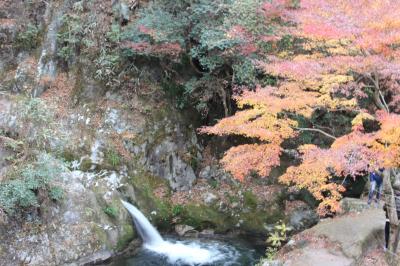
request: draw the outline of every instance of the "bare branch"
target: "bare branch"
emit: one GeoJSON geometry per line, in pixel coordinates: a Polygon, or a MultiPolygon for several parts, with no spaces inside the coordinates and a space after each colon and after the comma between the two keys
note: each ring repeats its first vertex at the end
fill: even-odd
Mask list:
{"type": "Polygon", "coordinates": [[[337,138],[334,136],[320,129],[310,128],[297,128],[297,127],[294,129],[301,131],[311,131],[320,133],[332,139],[336,140],[337,138]]]}
{"type": "Polygon", "coordinates": [[[387,112],[389,113],[390,111],[388,106],[381,91],[379,90],[378,90],[381,100],[383,103],[387,112]]]}

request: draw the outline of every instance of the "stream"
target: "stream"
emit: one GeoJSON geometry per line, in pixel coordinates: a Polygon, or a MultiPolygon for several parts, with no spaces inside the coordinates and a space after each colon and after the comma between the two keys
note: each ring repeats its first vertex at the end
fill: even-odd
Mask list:
{"type": "Polygon", "coordinates": [[[171,237],[163,238],[155,228],[139,210],[128,202],[122,201],[123,204],[132,216],[137,230],[143,241],[143,245],[137,254],[130,258],[117,259],[110,265],[117,266],[132,266],[136,265],[145,266],[184,266],[188,265],[192,266],[230,266],[253,265],[257,262],[261,255],[254,248],[240,240],[220,241],[205,239],[188,239],[182,240],[171,237]]]}
{"type": "Polygon", "coordinates": [[[136,255],[129,258],[121,258],[112,262],[109,266],[184,266],[188,265],[205,266],[242,266],[255,265],[262,255],[247,243],[239,239],[232,239],[225,241],[220,241],[205,239],[192,239],[178,240],[173,237],[167,237],[166,239],[168,242],[182,246],[192,247],[194,249],[201,249],[209,251],[212,255],[212,257],[208,257],[203,253],[187,253],[177,248],[173,250],[166,249],[165,251],[175,253],[174,255],[168,254],[164,254],[142,247],[136,255]]]}

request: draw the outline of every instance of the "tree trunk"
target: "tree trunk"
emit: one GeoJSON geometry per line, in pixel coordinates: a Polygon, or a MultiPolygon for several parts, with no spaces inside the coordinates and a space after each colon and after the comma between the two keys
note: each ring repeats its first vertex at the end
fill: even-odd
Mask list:
{"type": "Polygon", "coordinates": [[[225,88],[220,88],[219,90],[219,94],[223,105],[224,111],[224,116],[227,117],[229,116],[229,111],[227,103],[229,100],[228,98],[227,100],[227,95],[224,89],[225,88]]]}
{"type": "MultiPolygon", "coordinates": [[[[396,183],[396,179],[400,178],[396,173],[394,169],[385,169],[383,176],[384,177],[383,184],[386,210],[387,212],[390,224],[389,247],[388,246],[391,256],[396,256],[399,242],[400,233],[399,220],[397,213],[397,208],[400,208],[400,206],[396,205],[395,195],[392,183],[396,183]]],[[[392,259],[398,259],[393,257],[392,259]]]]}
{"type": "Polygon", "coordinates": [[[388,169],[384,171],[383,176],[383,191],[385,198],[385,205],[387,210],[390,223],[392,226],[392,224],[397,226],[399,223],[399,219],[398,221],[396,206],[395,197],[391,181],[392,179],[391,171],[388,169]]]}

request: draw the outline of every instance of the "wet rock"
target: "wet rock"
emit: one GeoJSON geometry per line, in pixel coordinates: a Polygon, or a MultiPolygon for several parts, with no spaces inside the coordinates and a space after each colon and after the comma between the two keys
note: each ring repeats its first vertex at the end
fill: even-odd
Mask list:
{"type": "Polygon", "coordinates": [[[187,234],[189,232],[194,230],[194,227],[187,225],[176,225],[175,227],[175,231],[179,236],[183,236],[187,234]]]}
{"type": "Polygon", "coordinates": [[[200,234],[202,236],[206,237],[213,236],[215,234],[215,230],[211,229],[205,229],[201,231],[200,234]]]}
{"type": "Polygon", "coordinates": [[[113,255],[114,254],[107,250],[102,250],[100,251],[99,251],[86,257],[80,259],[76,262],[70,264],[66,264],[69,266],[88,265],[95,265],[106,261],[110,259],[113,255]]]}
{"type": "Polygon", "coordinates": [[[97,176],[97,182],[87,182],[87,176],[91,173],[83,173],[79,171],[63,173],[61,184],[65,193],[65,198],[63,202],[47,206],[46,217],[42,217],[43,221],[52,221],[43,224],[37,229],[26,226],[22,228],[10,228],[0,235],[0,265],[17,265],[21,264],[36,265],[63,265],[75,262],[69,265],[84,265],[88,263],[99,262],[106,260],[115,254],[120,249],[125,247],[134,236],[132,223],[129,215],[118,202],[122,195],[116,194],[116,189],[107,185],[107,176],[97,176]],[[110,219],[103,209],[103,201],[100,196],[104,191],[113,192],[113,206],[117,215],[114,219],[110,219]]]}
{"type": "Polygon", "coordinates": [[[268,261],[264,261],[262,264],[262,266],[283,266],[283,263],[281,261],[277,260],[272,260],[268,261]]]}

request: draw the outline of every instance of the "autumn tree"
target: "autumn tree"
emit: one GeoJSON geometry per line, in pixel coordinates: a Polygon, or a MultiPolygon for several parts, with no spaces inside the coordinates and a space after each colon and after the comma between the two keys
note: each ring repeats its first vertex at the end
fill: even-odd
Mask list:
{"type": "Polygon", "coordinates": [[[358,0],[354,1],[338,0],[304,0],[297,4],[290,1],[266,1],[259,10],[265,16],[264,24],[277,20],[280,26],[278,32],[263,38],[268,45],[242,33],[236,35],[245,37],[247,49],[255,50],[258,56],[252,59],[253,65],[267,76],[276,77],[276,84],[264,85],[259,83],[255,89],[249,89],[237,94],[235,99],[240,110],[235,115],[221,120],[214,126],[202,128],[201,133],[220,135],[237,135],[246,137],[250,143],[234,147],[227,151],[221,163],[232,173],[235,178],[242,180],[252,171],[256,171],[262,176],[268,176],[272,168],[281,164],[279,159],[288,141],[294,140],[299,144],[298,149],[302,157],[301,163],[288,168],[285,174],[280,177],[281,182],[301,188],[308,189],[320,203],[319,211],[322,216],[339,211],[338,201],[345,189],[342,183],[331,182],[334,177],[354,178],[365,173],[368,165],[375,167],[399,167],[400,145],[399,101],[400,97],[399,77],[400,8],[395,2],[382,0],[358,0]],[[350,119],[348,130],[339,135],[333,135],[334,129],[322,127],[318,121],[313,121],[313,116],[321,110],[332,117],[344,114],[350,119]],[[297,137],[303,132],[313,132],[331,141],[327,148],[302,141],[297,137]],[[280,45],[290,35],[291,44],[282,49],[280,45]]]}

